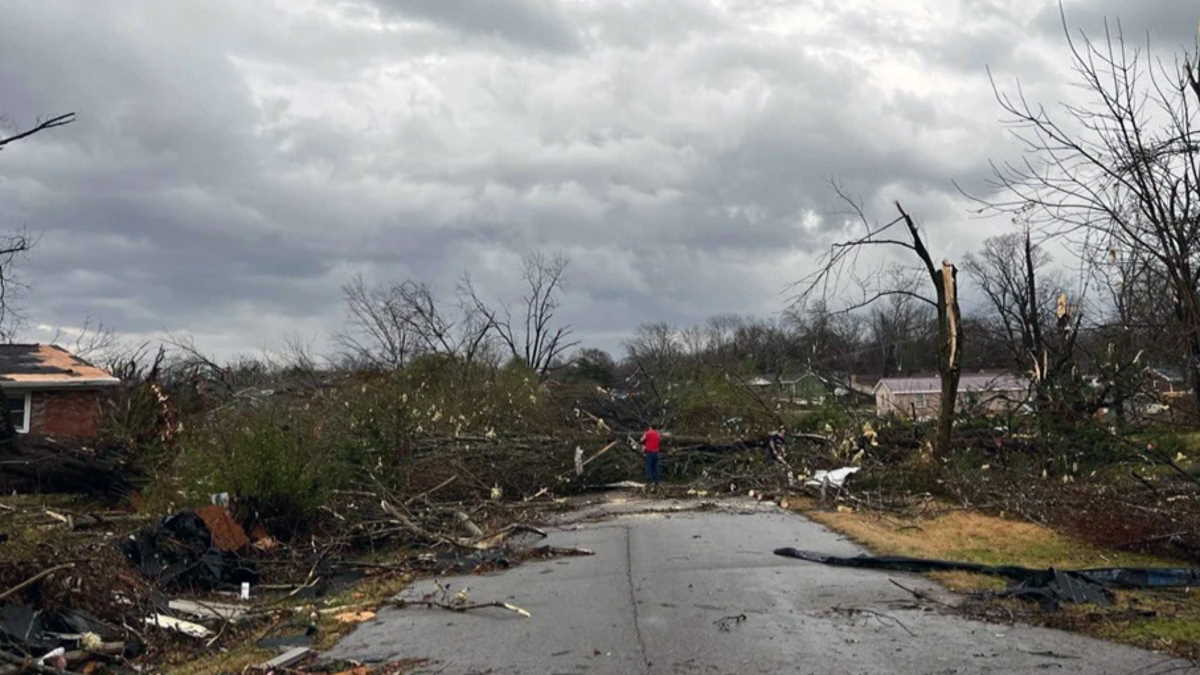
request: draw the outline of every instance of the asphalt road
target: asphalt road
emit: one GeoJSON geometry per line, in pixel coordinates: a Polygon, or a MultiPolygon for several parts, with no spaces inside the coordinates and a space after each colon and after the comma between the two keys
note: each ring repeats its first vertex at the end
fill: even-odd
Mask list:
{"type": "MultiPolygon", "coordinates": [[[[325,656],[375,662],[423,656],[432,660],[427,673],[1023,673],[1045,670],[1076,673],[1181,673],[1185,665],[1159,654],[1042,628],[981,623],[914,607],[911,596],[888,582],[895,578],[908,587],[942,593],[936,585],[916,575],[829,567],[773,556],[772,549],[788,545],[840,555],[860,554],[861,548],[803,517],[752,503],[713,511],[629,513],[647,508],[679,508],[668,502],[619,501],[574,514],[575,524],[565,523],[551,532],[550,544],[589,547],[596,555],[532,563],[498,574],[443,579],[456,591],[468,586],[473,602],[506,600],[532,612],[530,620],[496,608],[460,613],[414,608],[381,610],[376,620],[360,626],[325,656]],[[611,513],[607,520],[590,520],[611,513]]],[[[411,591],[417,597],[432,588],[424,582],[411,591]]]]}

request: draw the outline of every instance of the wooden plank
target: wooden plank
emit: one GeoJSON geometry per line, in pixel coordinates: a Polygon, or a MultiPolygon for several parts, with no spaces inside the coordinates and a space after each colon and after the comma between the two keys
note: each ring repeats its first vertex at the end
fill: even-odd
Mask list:
{"type": "Polygon", "coordinates": [[[257,668],[266,670],[276,668],[285,668],[303,659],[314,651],[308,647],[294,647],[280,655],[260,664],[257,668]]]}
{"type": "Polygon", "coordinates": [[[242,618],[248,612],[245,607],[237,605],[206,601],[202,602],[183,599],[173,599],[168,601],[168,608],[173,611],[181,612],[201,618],[208,618],[236,622],[242,618]]]}
{"type": "Polygon", "coordinates": [[[195,638],[205,638],[212,636],[212,631],[202,625],[180,619],[166,615],[160,614],[154,614],[143,620],[146,624],[176,631],[195,638]]]}

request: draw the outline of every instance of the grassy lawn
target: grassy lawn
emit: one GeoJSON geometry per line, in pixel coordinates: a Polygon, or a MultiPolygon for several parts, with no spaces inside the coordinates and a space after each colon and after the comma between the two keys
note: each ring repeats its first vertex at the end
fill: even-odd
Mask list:
{"type": "MultiPolygon", "coordinates": [[[[819,509],[810,501],[796,507],[809,517],[853,539],[876,553],[963,561],[994,565],[1008,564],[1039,568],[1144,567],[1188,567],[1188,563],[1133,553],[1101,549],[1036,524],[1006,519],[974,512],[932,506],[904,514],[819,509]]],[[[1058,612],[1042,612],[1031,604],[1009,599],[999,599],[992,601],[1015,611],[1021,619],[1148,648],[1162,650],[1188,658],[1200,658],[1200,591],[1193,589],[1165,589],[1149,591],[1117,591],[1113,607],[1100,607],[1088,605],[1066,606],[1058,612]]],[[[950,589],[962,592],[1002,589],[1006,584],[1003,579],[960,572],[929,574],[950,589]]]]}

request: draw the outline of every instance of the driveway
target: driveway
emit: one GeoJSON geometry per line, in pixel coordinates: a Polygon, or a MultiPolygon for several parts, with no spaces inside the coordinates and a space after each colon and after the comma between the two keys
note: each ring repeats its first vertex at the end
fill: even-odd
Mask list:
{"type": "MultiPolygon", "coordinates": [[[[696,503],[648,502],[618,498],[577,512],[551,530],[550,544],[590,548],[596,555],[532,563],[498,574],[444,578],[454,592],[468,586],[472,602],[504,600],[529,610],[529,620],[497,608],[461,613],[417,608],[383,609],[374,621],[361,625],[325,656],[371,662],[420,657],[432,659],[426,673],[1022,673],[1037,671],[1104,673],[1153,673],[1186,671],[1186,665],[1159,654],[1043,628],[982,623],[915,607],[911,596],[888,582],[892,577],[909,587],[944,594],[938,586],[920,576],[817,565],[772,555],[773,548],[791,546],[839,555],[855,555],[864,549],[802,516],[752,502],[724,502],[714,509],[683,511],[696,503]]],[[[429,582],[419,582],[410,592],[416,597],[432,589],[429,582]]]]}

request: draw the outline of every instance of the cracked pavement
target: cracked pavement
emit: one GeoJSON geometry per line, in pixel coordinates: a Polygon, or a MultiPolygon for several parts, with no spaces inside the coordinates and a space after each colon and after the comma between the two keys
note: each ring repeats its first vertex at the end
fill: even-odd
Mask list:
{"type": "MultiPolygon", "coordinates": [[[[425,672],[450,673],[1022,673],[1037,670],[1100,673],[1158,673],[1186,671],[1188,665],[1167,656],[1045,628],[983,623],[916,607],[911,596],[888,582],[892,577],[907,586],[947,596],[936,584],[920,576],[817,565],[772,555],[773,548],[788,545],[838,555],[861,554],[862,548],[802,516],[756,502],[723,502],[715,510],[687,510],[696,502],[646,501],[618,496],[568,515],[550,530],[549,544],[590,548],[596,555],[533,562],[495,574],[443,578],[453,593],[467,586],[472,602],[507,601],[531,611],[531,620],[496,608],[460,613],[414,607],[381,610],[375,620],[360,626],[324,656],[380,663],[401,658],[431,658],[425,672]]],[[[408,592],[416,597],[431,590],[433,583],[421,580],[408,592]]]]}

